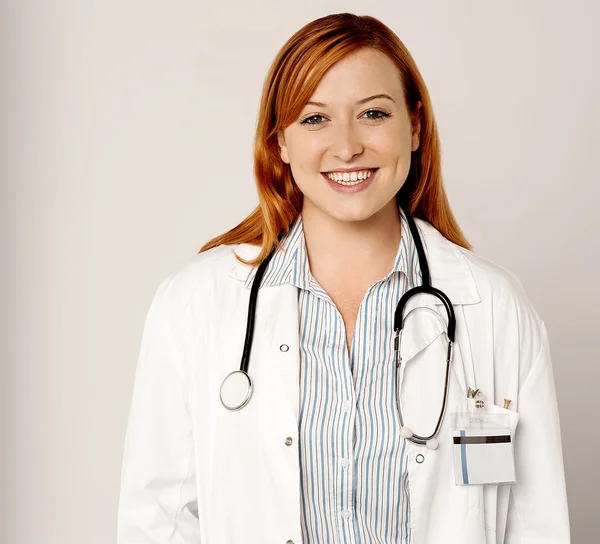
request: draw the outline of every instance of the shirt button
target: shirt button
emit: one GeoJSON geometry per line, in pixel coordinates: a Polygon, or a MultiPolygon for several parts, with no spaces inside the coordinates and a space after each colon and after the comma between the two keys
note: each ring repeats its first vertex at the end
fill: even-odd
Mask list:
{"type": "Polygon", "coordinates": [[[425,459],[423,455],[422,454],[418,454],[416,457],[416,462],[420,464],[424,462],[425,459]]]}
{"type": "Polygon", "coordinates": [[[286,543],[287,544],[293,544],[295,543],[291,540],[287,540],[286,543]]]}
{"type": "Polygon", "coordinates": [[[289,346],[285,344],[281,344],[279,349],[283,352],[287,352],[289,350],[289,346]]]}
{"type": "Polygon", "coordinates": [[[293,439],[291,437],[287,437],[285,442],[286,446],[291,446],[293,442],[293,439]]]}
{"type": "Polygon", "coordinates": [[[342,459],[340,462],[341,466],[345,468],[349,465],[349,463],[348,459],[342,459]]]}
{"type": "Polygon", "coordinates": [[[346,400],[342,402],[342,408],[344,411],[348,411],[350,408],[350,402],[346,400]]]}
{"type": "Polygon", "coordinates": [[[351,512],[348,510],[344,510],[341,512],[341,516],[345,519],[347,519],[351,516],[351,512]]]}

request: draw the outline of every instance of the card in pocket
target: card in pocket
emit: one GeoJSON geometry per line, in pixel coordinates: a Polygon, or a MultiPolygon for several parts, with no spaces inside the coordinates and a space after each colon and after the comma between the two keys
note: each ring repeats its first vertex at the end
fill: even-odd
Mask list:
{"type": "Polygon", "coordinates": [[[504,483],[516,483],[513,442],[514,438],[514,429],[518,420],[518,414],[491,404],[486,409],[469,412],[455,412],[451,414],[451,420],[453,440],[453,450],[455,481],[456,485],[499,484],[504,483]]]}

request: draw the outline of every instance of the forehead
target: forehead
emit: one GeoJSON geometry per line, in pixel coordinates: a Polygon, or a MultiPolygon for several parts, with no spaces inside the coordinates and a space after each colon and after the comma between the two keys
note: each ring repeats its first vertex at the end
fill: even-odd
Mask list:
{"type": "Polygon", "coordinates": [[[402,95],[403,90],[400,72],[392,60],[382,52],[371,49],[363,49],[348,55],[335,64],[324,74],[310,100],[325,102],[338,102],[353,98],[357,100],[370,96],[384,93],[390,95],[395,99],[402,95]]]}

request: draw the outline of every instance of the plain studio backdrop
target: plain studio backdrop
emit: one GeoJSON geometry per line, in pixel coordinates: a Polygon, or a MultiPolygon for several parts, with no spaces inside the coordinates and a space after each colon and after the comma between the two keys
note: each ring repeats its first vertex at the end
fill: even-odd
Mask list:
{"type": "Polygon", "coordinates": [[[240,222],[258,204],[252,170],[252,144],[262,84],[273,57],[286,40],[305,23],[329,13],[346,11],[376,16],[395,31],[411,51],[429,88],[441,136],[445,185],[456,217],[476,252],[517,273],[549,331],[561,419],[573,543],[593,543],[600,532],[598,458],[599,311],[600,79],[598,64],[600,6],[594,0],[565,2],[559,0],[330,2],[159,0],[11,0],[3,2],[0,23],[2,58],[2,174],[1,359],[2,365],[1,542],[24,544],[103,544],[114,542],[123,442],[144,318],[159,282],[197,252],[204,242],[240,222]]]}

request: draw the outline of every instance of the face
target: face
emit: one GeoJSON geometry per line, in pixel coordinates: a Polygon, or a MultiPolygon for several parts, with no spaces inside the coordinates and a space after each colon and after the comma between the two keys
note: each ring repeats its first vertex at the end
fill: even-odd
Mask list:
{"type": "Polygon", "coordinates": [[[278,134],[281,159],[290,166],[293,177],[304,197],[303,214],[320,215],[342,222],[365,221],[377,214],[391,211],[398,216],[394,197],[406,180],[409,170],[412,151],[417,150],[420,142],[420,123],[418,116],[412,124],[405,102],[399,71],[386,54],[370,49],[362,49],[341,60],[328,70],[297,120],[278,134]],[[337,173],[347,169],[372,172],[368,178],[361,180],[363,175],[347,173],[345,184],[330,180],[324,173],[337,173]]]}

